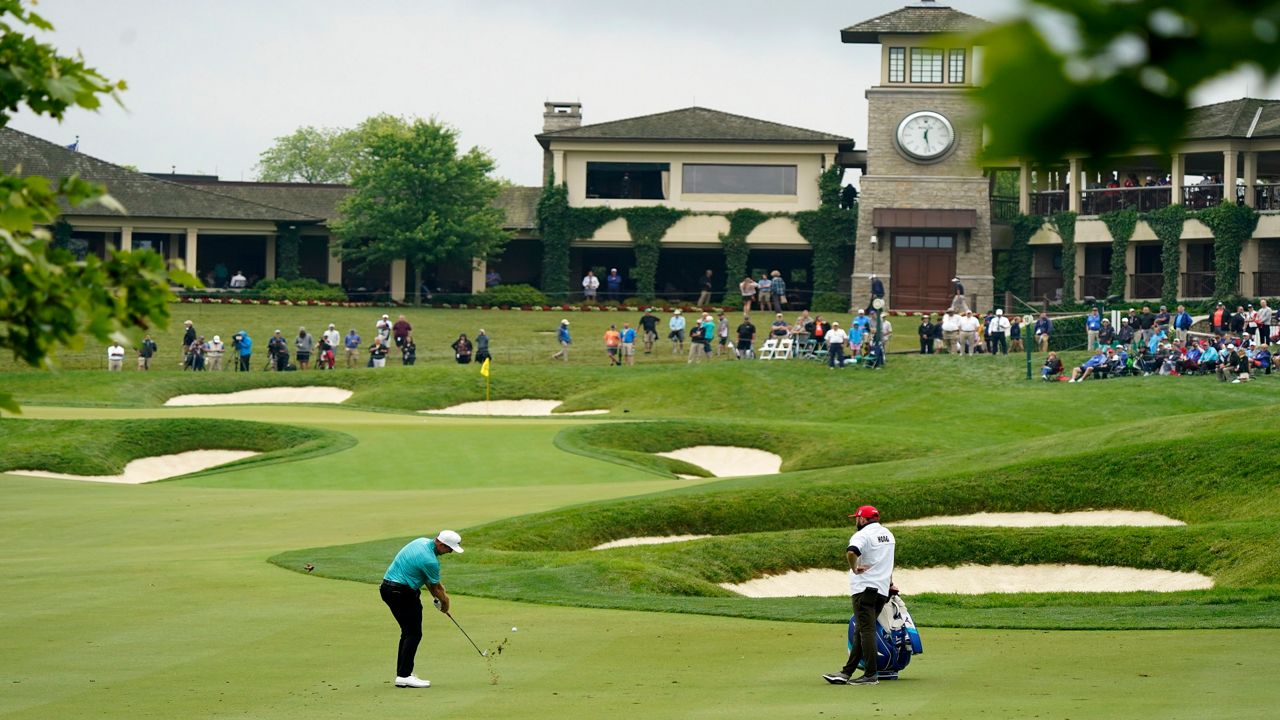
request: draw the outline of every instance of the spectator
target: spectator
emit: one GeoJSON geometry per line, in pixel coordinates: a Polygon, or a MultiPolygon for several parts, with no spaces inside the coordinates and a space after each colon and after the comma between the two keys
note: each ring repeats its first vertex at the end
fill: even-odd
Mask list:
{"type": "Polygon", "coordinates": [[[1088,378],[1096,372],[1099,368],[1104,367],[1107,361],[1107,357],[1101,348],[1097,348],[1091,357],[1082,364],[1073,370],[1071,378],[1069,382],[1073,383],[1082,381],[1088,378]]]}
{"type": "Polygon", "coordinates": [[[788,303],[786,284],[779,270],[774,270],[771,274],[771,290],[773,309],[781,312],[788,303]]]}
{"type": "Polygon", "coordinates": [[[669,321],[669,339],[672,343],[672,354],[683,352],[684,346],[684,334],[686,326],[686,322],[681,309],[675,309],[669,321]]]}
{"type": "Polygon", "coordinates": [[[1244,348],[1228,343],[1226,355],[1218,369],[1219,380],[1226,381],[1231,378],[1232,384],[1237,384],[1251,380],[1250,365],[1244,348]]]}
{"type": "MultiPolygon", "coordinates": [[[[1238,306],[1236,311],[1232,314],[1229,327],[1233,336],[1240,336],[1244,334],[1246,329],[1248,313],[1243,306],[1238,306]]],[[[1251,303],[1248,308],[1252,309],[1251,303]]]]}
{"type": "Polygon", "coordinates": [[[755,326],[751,323],[749,315],[744,314],[742,321],[736,330],[737,334],[737,350],[736,355],[738,359],[750,358],[754,358],[753,346],[754,336],[756,332],[755,326]]]}
{"type": "Polygon", "coordinates": [[[230,289],[244,289],[247,285],[247,279],[241,270],[237,270],[230,280],[230,289]]]}
{"type": "Polygon", "coordinates": [[[827,359],[829,368],[843,367],[844,361],[844,348],[849,336],[840,327],[838,322],[833,322],[830,329],[826,334],[826,340],[828,351],[827,359]]]}
{"type": "Polygon", "coordinates": [[[865,332],[871,329],[871,321],[869,316],[865,310],[859,310],[857,314],[853,319],[852,324],[862,328],[865,332]]]}
{"type": "Polygon", "coordinates": [[[314,338],[305,330],[305,327],[300,327],[298,335],[294,342],[299,370],[307,370],[310,365],[310,358],[315,346],[314,338]]]}
{"type": "Polygon", "coordinates": [[[621,345],[622,363],[632,366],[634,366],[635,356],[635,348],[636,330],[631,327],[629,323],[624,323],[621,333],[621,345]]]}
{"type": "Polygon", "coordinates": [[[639,322],[643,339],[644,349],[644,354],[651,354],[654,345],[658,336],[657,331],[658,319],[653,314],[653,308],[647,308],[639,322]]]}
{"type": "Polygon", "coordinates": [[[486,273],[485,278],[485,288],[492,288],[502,285],[502,279],[499,273],[494,268],[489,268],[486,273]]]}
{"type": "Polygon", "coordinates": [[[474,341],[475,347],[475,361],[482,364],[487,360],[491,360],[490,347],[489,349],[490,338],[484,329],[480,328],[474,341]]]}
{"type": "Polygon", "coordinates": [[[1251,366],[1260,370],[1266,375],[1270,375],[1272,367],[1272,356],[1267,344],[1261,344],[1251,359],[1251,366]]]}
{"type": "Polygon", "coordinates": [[[600,285],[599,278],[595,276],[594,271],[588,270],[582,281],[583,294],[584,302],[592,303],[596,301],[597,297],[597,292],[600,285]]]}
{"type": "Polygon", "coordinates": [[[1170,334],[1172,317],[1165,305],[1161,305],[1155,316],[1155,326],[1162,328],[1166,331],[1166,335],[1170,334]]]}
{"type": "Polygon", "coordinates": [[[393,326],[392,331],[394,338],[394,343],[397,348],[402,348],[406,339],[412,330],[412,326],[407,320],[405,315],[401,314],[393,326]]]}
{"type": "Polygon", "coordinates": [[[1058,380],[1062,376],[1064,369],[1063,364],[1055,352],[1049,352],[1041,371],[1043,380],[1048,381],[1058,380]]]}
{"type": "Polygon", "coordinates": [[[874,273],[870,275],[871,296],[866,309],[869,312],[874,309],[874,301],[877,299],[883,299],[885,295],[885,289],[882,281],[874,273]]]}
{"type": "Polygon", "coordinates": [[[1269,307],[1268,302],[1265,298],[1260,300],[1259,306],[1255,314],[1255,325],[1259,343],[1266,345],[1270,343],[1270,328],[1273,316],[1272,308],[1269,307]]]}
{"type": "Polygon", "coordinates": [[[1214,310],[1209,317],[1209,322],[1211,331],[1220,337],[1226,334],[1230,327],[1231,317],[1223,302],[1218,302],[1214,310]]]}
{"type": "Polygon", "coordinates": [[[335,345],[330,342],[328,332],[321,334],[317,346],[317,360],[316,369],[322,369],[333,370],[336,364],[335,345]]]}
{"type": "Polygon", "coordinates": [[[893,327],[889,317],[880,317],[880,344],[887,347],[893,335],[893,327]]]}
{"type": "MultiPolygon", "coordinates": [[[[848,331],[841,331],[844,339],[844,346],[850,359],[855,359],[859,357],[862,351],[864,344],[869,342],[870,331],[859,324],[852,324],[848,331]]],[[[828,343],[830,343],[830,338],[828,335],[828,343]]]]}
{"type": "Polygon", "coordinates": [[[695,322],[690,331],[690,345],[687,363],[701,361],[705,355],[709,355],[708,332],[714,335],[714,323],[709,329],[706,321],[707,315],[695,322]]]}
{"type": "Polygon", "coordinates": [[[1149,306],[1143,305],[1141,314],[1137,316],[1136,341],[1146,346],[1154,335],[1155,317],[1152,313],[1149,306]]]}
{"type": "Polygon", "coordinates": [[[113,341],[111,345],[107,348],[108,372],[118,372],[122,371],[124,356],[125,358],[125,349],[117,342],[113,341]]]}
{"type": "Polygon", "coordinates": [[[979,320],[971,311],[965,310],[962,314],[959,320],[959,343],[962,349],[964,355],[971,355],[977,345],[978,331],[980,324],[979,320]]]}
{"type": "Polygon", "coordinates": [[[606,299],[610,301],[617,301],[621,300],[622,294],[622,279],[617,268],[612,268],[607,276],[605,280],[606,290],[606,299]]]}
{"type": "Polygon", "coordinates": [[[942,332],[943,348],[948,354],[953,354],[957,353],[959,348],[958,344],[960,328],[960,317],[956,313],[954,308],[948,308],[945,313],[939,324],[942,332]]]}
{"type": "Polygon", "coordinates": [[[322,334],[324,339],[328,344],[333,353],[340,347],[342,347],[342,337],[339,331],[337,331],[335,323],[330,323],[326,331],[322,334]]]}
{"type": "Polygon", "coordinates": [[[184,356],[181,365],[188,368],[190,364],[190,347],[196,341],[197,333],[191,320],[184,321],[183,350],[184,356]]]}
{"type": "Polygon", "coordinates": [[[472,344],[464,332],[450,345],[455,353],[455,361],[461,365],[470,363],[472,359],[473,349],[472,344]]]}
{"type": "Polygon", "coordinates": [[[608,329],[604,334],[604,342],[605,350],[610,362],[610,366],[622,366],[622,362],[619,356],[621,341],[621,334],[617,331],[616,326],[611,324],[608,329]]]}
{"type": "Polygon", "coordinates": [[[343,343],[345,350],[345,366],[349,369],[358,367],[359,351],[361,344],[361,338],[357,332],[353,327],[345,337],[343,343]]]}
{"type": "Polygon", "coordinates": [[[376,324],[376,335],[382,338],[384,346],[390,346],[390,340],[392,325],[388,314],[383,314],[380,319],[376,324]]]}
{"type": "Polygon", "coordinates": [[[570,324],[568,319],[561,319],[557,337],[560,347],[559,351],[552,355],[550,359],[561,359],[567,363],[569,359],[568,354],[569,347],[572,343],[569,327],[570,324]]]}
{"type": "Polygon", "coordinates": [[[1176,314],[1173,319],[1172,323],[1175,330],[1178,341],[1185,344],[1187,340],[1187,335],[1193,324],[1193,320],[1190,314],[1186,310],[1184,305],[1178,305],[1176,314]]]}
{"type": "Polygon", "coordinates": [[[282,335],[280,330],[276,329],[268,341],[268,359],[267,370],[284,371],[288,364],[289,353],[288,342],[282,335]]]}
{"type": "Polygon", "coordinates": [[[212,339],[206,346],[206,356],[208,369],[211,371],[223,371],[223,358],[225,351],[225,347],[219,335],[214,335],[212,339]]]}
{"type": "Polygon", "coordinates": [[[927,313],[921,316],[921,323],[917,330],[921,355],[933,354],[934,338],[934,326],[931,320],[931,315],[927,313]]]}
{"type": "Polygon", "coordinates": [[[402,362],[402,366],[413,366],[416,362],[416,344],[411,333],[406,335],[401,346],[402,362]]]}
{"type": "Polygon", "coordinates": [[[953,277],[952,281],[953,285],[953,299],[951,305],[951,311],[958,313],[962,313],[969,310],[965,293],[965,288],[958,277],[953,277]]]}
{"type": "Polygon", "coordinates": [[[239,371],[244,372],[249,371],[252,351],[252,338],[246,331],[242,330],[233,336],[233,348],[237,351],[239,362],[237,367],[239,371]]]}
{"type": "Polygon", "coordinates": [[[1206,373],[1216,372],[1222,357],[1215,345],[1206,341],[1202,341],[1201,346],[1201,351],[1198,363],[1199,370],[1206,373]]]}
{"type": "Polygon", "coordinates": [[[1016,314],[1011,321],[1009,333],[1010,347],[1011,351],[1020,353],[1025,350],[1022,338],[1022,318],[1016,314]]]}
{"type": "Polygon", "coordinates": [[[1099,312],[1097,308],[1092,308],[1085,319],[1085,325],[1087,337],[1087,351],[1091,352],[1099,346],[1099,333],[1101,329],[1102,321],[1099,312]]]}
{"type": "Polygon", "coordinates": [[[377,334],[374,338],[373,342],[369,348],[369,367],[376,368],[384,368],[386,363],[386,358],[389,351],[389,347],[385,340],[383,335],[377,334]]]}
{"type": "Polygon", "coordinates": [[[145,334],[142,342],[137,351],[138,357],[138,369],[142,371],[149,371],[151,366],[151,361],[155,355],[158,349],[156,344],[149,334],[145,334]]]}
{"type": "Polygon", "coordinates": [[[757,290],[758,286],[755,280],[748,274],[739,284],[740,293],[742,298],[743,306],[743,314],[746,315],[750,312],[757,290]]]}
{"type": "Polygon", "coordinates": [[[206,370],[206,363],[205,359],[207,350],[207,346],[203,336],[199,336],[191,346],[190,350],[191,362],[191,370],[199,372],[206,370]]]}
{"type": "Polygon", "coordinates": [[[1115,341],[1115,331],[1111,324],[1109,319],[1102,319],[1097,338],[1099,346],[1105,347],[1109,347],[1113,345],[1115,341]]]}
{"type": "Polygon", "coordinates": [[[699,282],[700,293],[696,305],[700,307],[706,307],[710,305],[713,286],[713,270],[707,269],[699,282]]]}
{"type": "Polygon", "coordinates": [[[791,334],[796,338],[797,342],[805,342],[812,336],[814,320],[808,309],[804,309],[794,322],[791,329],[791,334]]]}
{"type": "Polygon", "coordinates": [[[1046,312],[1042,312],[1036,322],[1033,329],[1039,351],[1044,352],[1048,350],[1051,334],[1052,336],[1052,322],[1049,318],[1046,312]]]}
{"type": "Polygon", "coordinates": [[[717,344],[715,350],[715,355],[719,357],[727,353],[729,349],[728,345],[730,332],[729,324],[724,313],[722,312],[717,315],[716,330],[717,344]]]}
{"type": "Polygon", "coordinates": [[[228,269],[224,263],[219,262],[215,267],[213,274],[216,287],[221,288],[226,287],[229,273],[228,269]]]}
{"type": "Polygon", "coordinates": [[[1006,341],[1007,334],[1011,328],[1010,322],[1003,314],[1003,309],[997,309],[989,327],[987,339],[989,353],[995,355],[998,351],[1004,355],[1008,355],[1008,347],[1006,341]]]}
{"type": "Polygon", "coordinates": [[[768,311],[772,309],[772,281],[770,277],[767,273],[763,273],[757,283],[757,297],[759,310],[762,312],[768,311]]]}
{"type": "Polygon", "coordinates": [[[1123,346],[1127,346],[1134,342],[1134,329],[1128,318],[1121,318],[1121,328],[1116,332],[1116,342],[1123,346]]]}

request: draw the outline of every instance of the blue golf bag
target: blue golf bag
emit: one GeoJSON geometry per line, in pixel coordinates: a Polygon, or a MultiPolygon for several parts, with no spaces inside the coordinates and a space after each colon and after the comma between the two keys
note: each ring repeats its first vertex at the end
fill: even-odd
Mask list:
{"type": "MultiPolygon", "coordinates": [[[[876,645],[878,678],[883,679],[897,679],[899,672],[909,664],[913,656],[923,652],[920,636],[912,618],[900,596],[894,594],[885,605],[876,621],[876,645]]],[[[852,650],[856,636],[856,618],[851,617],[848,626],[848,649],[852,650]]]]}

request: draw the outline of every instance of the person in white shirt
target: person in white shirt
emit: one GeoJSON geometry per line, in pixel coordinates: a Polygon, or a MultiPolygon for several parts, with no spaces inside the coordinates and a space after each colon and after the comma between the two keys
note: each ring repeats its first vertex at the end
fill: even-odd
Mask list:
{"type": "Polygon", "coordinates": [[[955,313],[952,309],[948,309],[941,320],[943,344],[947,353],[954,354],[958,351],[958,343],[960,327],[960,316],[955,313]]]}
{"type": "Polygon", "coordinates": [[[208,371],[220,371],[224,369],[222,361],[225,353],[225,345],[221,340],[219,335],[214,335],[211,341],[206,344],[205,351],[207,364],[206,365],[208,371]]]}
{"type": "Polygon", "coordinates": [[[669,321],[669,334],[668,336],[672,343],[672,353],[675,354],[683,351],[684,333],[686,326],[686,321],[682,314],[682,310],[676,309],[669,321]]]}
{"type": "Polygon", "coordinates": [[[826,333],[825,338],[828,348],[828,366],[832,369],[843,366],[844,360],[844,349],[848,339],[848,335],[840,326],[838,322],[833,322],[830,330],[826,333]]]}
{"type": "Polygon", "coordinates": [[[584,300],[590,302],[595,301],[600,283],[599,278],[595,276],[594,271],[588,271],[582,282],[584,300]]]}
{"type": "Polygon", "coordinates": [[[965,310],[959,320],[959,343],[964,355],[968,355],[972,354],[978,341],[977,332],[980,326],[980,321],[972,312],[965,310]]]}
{"type": "Polygon", "coordinates": [[[114,372],[122,371],[122,367],[125,354],[125,350],[118,342],[114,342],[107,348],[108,366],[108,370],[114,372]]]}
{"type": "Polygon", "coordinates": [[[879,523],[880,518],[877,508],[864,504],[852,516],[858,529],[849,540],[846,556],[850,570],[849,579],[857,634],[846,664],[841,671],[822,675],[830,684],[878,685],[878,671],[875,632],[876,619],[896,588],[892,583],[894,564],[895,542],[893,534],[879,523]],[[861,660],[865,674],[855,679],[851,679],[861,660]]]}
{"type": "Polygon", "coordinates": [[[336,324],[330,323],[327,329],[323,334],[325,340],[336,354],[337,349],[343,347],[342,337],[339,331],[336,330],[336,324]]]}
{"type": "Polygon", "coordinates": [[[235,289],[244,289],[247,285],[247,279],[241,270],[237,270],[230,280],[230,288],[235,289]]]}
{"type": "Polygon", "coordinates": [[[375,337],[381,337],[384,346],[390,346],[390,338],[392,330],[392,325],[388,314],[383,314],[375,326],[375,337]]]}
{"type": "Polygon", "coordinates": [[[987,338],[989,354],[994,355],[998,352],[1005,355],[1009,354],[1006,339],[1012,323],[1004,316],[1002,309],[995,309],[995,316],[990,323],[987,338]]]}
{"type": "Polygon", "coordinates": [[[1258,339],[1260,343],[1266,344],[1270,344],[1271,324],[1273,316],[1273,310],[1268,306],[1268,302],[1265,298],[1260,300],[1259,308],[1255,312],[1255,319],[1257,327],[1258,339]]]}
{"type": "Polygon", "coordinates": [[[891,322],[888,317],[882,316],[880,322],[881,343],[883,347],[887,348],[893,333],[893,327],[891,322]]]}

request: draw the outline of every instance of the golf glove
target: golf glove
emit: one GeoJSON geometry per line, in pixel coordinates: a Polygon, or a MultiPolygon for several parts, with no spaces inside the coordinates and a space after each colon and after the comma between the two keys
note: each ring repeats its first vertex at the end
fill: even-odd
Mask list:
{"type": "Polygon", "coordinates": [[[441,610],[441,602],[439,598],[433,598],[433,603],[435,607],[439,610],[441,610]]]}

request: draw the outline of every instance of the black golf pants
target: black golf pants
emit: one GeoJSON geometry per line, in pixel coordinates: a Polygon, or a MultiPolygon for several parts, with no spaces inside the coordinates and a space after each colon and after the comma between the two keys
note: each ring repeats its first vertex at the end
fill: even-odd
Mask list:
{"type": "Polygon", "coordinates": [[[397,654],[396,677],[407,677],[413,674],[415,655],[422,637],[422,606],[420,598],[420,592],[405,585],[384,580],[380,587],[380,596],[391,611],[401,630],[397,654]]]}
{"type": "Polygon", "coordinates": [[[860,593],[852,596],[852,600],[857,632],[848,660],[842,671],[846,675],[852,677],[856,671],[859,661],[863,661],[865,675],[877,676],[878,672],[877,653],[875,635],[875,626],[877,617],[887,602],[888,598],[879,594],[875,588],[868,588],[860,593]]]}

